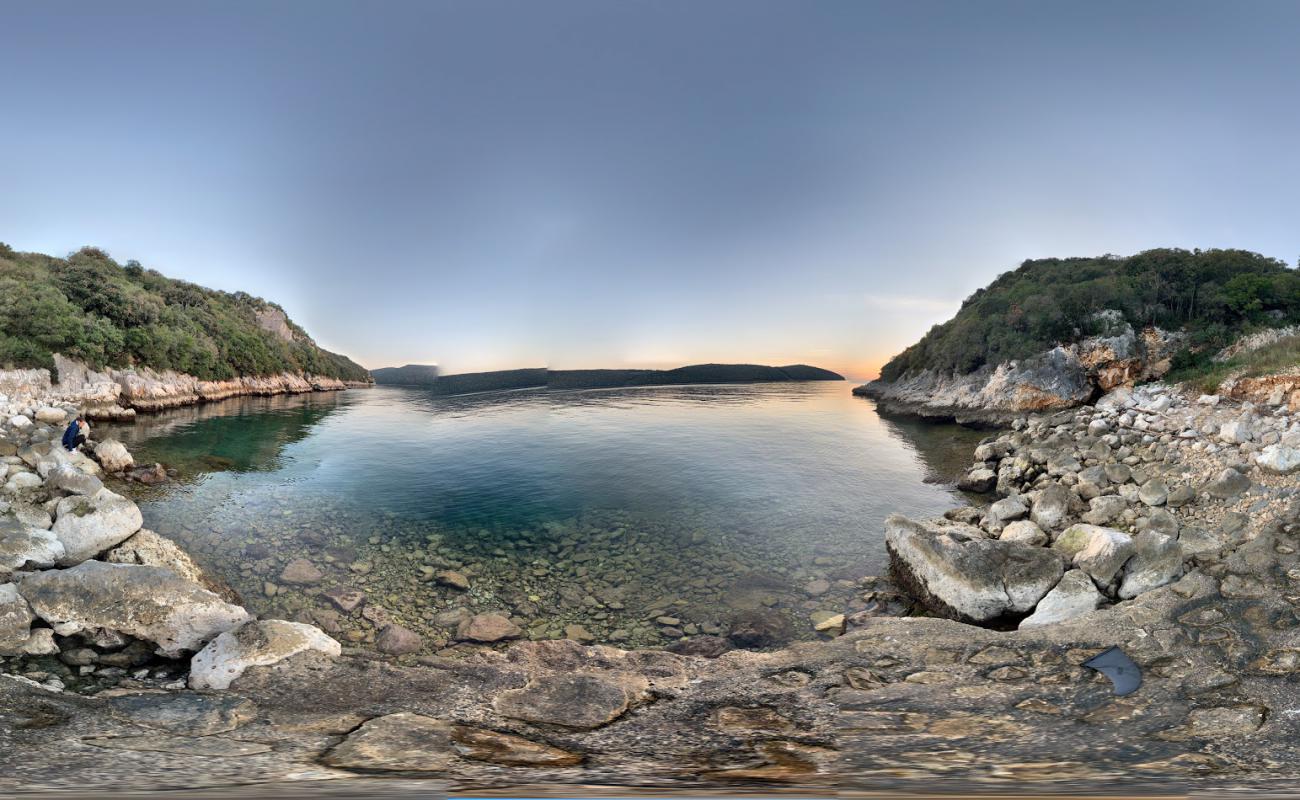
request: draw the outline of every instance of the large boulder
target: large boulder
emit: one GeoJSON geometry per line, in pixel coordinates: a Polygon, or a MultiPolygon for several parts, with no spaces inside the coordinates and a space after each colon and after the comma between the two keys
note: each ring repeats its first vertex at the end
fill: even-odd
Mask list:
{"type": "Polygon", "coordinates": [[[169,569],[180,577],[205,588],[230,602],[237,602],[237,597],[229,587],[207,575],[191,556],[169,539],[151,530],[143,528],[116,547],[104,554],[103,559],[109,563],[138,565],[169,569]]]}
{"type": "Polygon", "coordinates": [[[58,650],[53,640],[53,632],[48,629],[31,629],[35,617],[27,601],[19,593],[15,584],[11,583],[0,584],[0,656],[55,654],[58,650]]]}
{"type": "Polygon", "coordinates": [[[1085,572],[1099,585],[1104,587],[1110,584],[1120,569],[1135,551],[1132,537],[1122,531],[1084,523],[1079,523],[1066,529],[1051,547],[1069,559],[1072,564],[1085,572]]]}
{"type": "Polygon", "coordinates": [[[94,451],[94,457],[107,473],[118,473],[126,471],[134,466],[133,456],[121,442],[109,439],[97,444],[94,451]]]}
{"type": "Polygon", "coordinates": [[[1182,574],[1183,562],[1183,548],[1175,537],[1152,531],[1146,531],[1133,538],[1135,552],[1125,565],[1123,579],[1118,589],[1119,598],[1128,599],[1150,590],[1170,583],[1182,574]]]}
{"type": "Polygon", "coordinates": [[[936,614],[968,622],[988,622],[1006,615],[1024,614],[1033,608],[1059,581],[1064,571],[1064,558],[1054,551],[1011,541],[987,539],[974,534],[967,526],[924,525],[895,514],[886,521],[886,543],[891,559],[891,571],[897,582],[922,604],[936,614]]]}
{"type": "Polygon", "coordinates": [[[74,568],[33,573],[22,580],[20,590],[38,617],[48,622],[57,634],[65,636],[99,628],[154,643],[159,654],[177,658],[184,652],[198,650],[214,637],[251,619],[246,609],[226,602],[216,595],[165,568],[87,561],[74,568]]]}
{"type": "Polygon", "coordinates": [[[308,651],[317,651],[336,658],[341,652],[340,644],[312,625],[281,620],[252,621],[221,633],[192,658],[189,684],[192,689],[225,689],[250,667],[272,665],[297,654],[308,651]]]}
{"type": "Polygon", "coordinates": [[[1019,623],[1020,630],[1064,621],[1094,610],[1106,599],[1098,590],[1091,579],[1084,571],[1077,569],[1071,569],[1064,574],[1056,586],[1040,601],[1032,614],[1019,623]]]}
{"type": "Polygon", "coordinates": [[[23,524],[12,517],[0,517],[0,580],[7,579],[15,571],[31,569],[47,569],[54,566],[64,555],[63,545],[54,534],[49,531],[23,524]]]}
{"type": "Polygon", "coordinates": [[[55,520],[52,531],[64,546],[65,554],[59,562],[62,566],[76,565],[122,542],[141,529],[143,522],[142,515],[134,502],[105,488],[90,496],[73,495],[58,501],[55,520]]]}

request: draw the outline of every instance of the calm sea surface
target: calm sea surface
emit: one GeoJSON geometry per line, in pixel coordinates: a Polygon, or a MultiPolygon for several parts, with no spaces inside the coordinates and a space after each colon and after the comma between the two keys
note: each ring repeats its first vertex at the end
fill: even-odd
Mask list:
{"type": "Polygon", "coordinates": [[[452,637],[456,620],[468,612],[497,611],[513,616],[533,637],[563,636],[570,625],[597,640],[651,646],[682,635],[724,631],[738,612],[783,615],[796,637],[812,637],[812,618],[854,608],[858,578],[884,571],[883,521],[890,512],[933,516],[960,501],[949,484],[968,463],[979,434],[962,428],[882,419],[870,401],[850,395],[851,384],[838,382],[499,393],[449,398],[389,387],[291,397],[242,399],[143,417],[132,426],[100,426],[126,442],[139,462],[159,461],[179,472],[175,482],[136,491],[148,527],[178,540],[260,614],[313,620],[348,641],[365,645],[388,620],[414,628],[434,650],[452,637]],[[365,591],[366,608],[339,614],[319,594],[337,586],[365,591]],[[285,563],[302,556],[324,575],[311,585],[293,585],[279,577],[285,563]],[[468,592],[440,585],[428,576],[448,568],[469,576],[468,592]]]}

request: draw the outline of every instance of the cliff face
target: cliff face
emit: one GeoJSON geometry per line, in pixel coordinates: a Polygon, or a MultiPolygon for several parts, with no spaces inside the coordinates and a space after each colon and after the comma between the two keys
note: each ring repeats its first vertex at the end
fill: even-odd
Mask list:
{"type": "Polygon", "coordinates": [[[1087,338],[1075,343],[1060,345],[1035,357],[986,367],[966,375],[925,369],[892,382],[877,380],[854,389],[854,394],[875,398],[881,411],[969,423],[1000,423],[1025,413],[1057,410],[1078,406],[1111,389],[1161,377],[1169,370],[1170,360],[1182,337],[1153,327],[1139,332],[1113,315],[1106,335],[1087,338]]]}
{"type": "Polygon", "coordinates": [[[137,411],[153,411],[225,399],[245,395],[271,395],[336,390],[370,384],[329,377],[288,373],[266,376],[247,376],[225,380],[205,380],[173,371],[157,371],[145,368],[94,370],[79,362],[56,355],[57,380],[46,369],[0,370],[0,394],[14,401],[44,399],[75,404],[85,409],[89,417],[116,418],[130,417],[137,411]]]}

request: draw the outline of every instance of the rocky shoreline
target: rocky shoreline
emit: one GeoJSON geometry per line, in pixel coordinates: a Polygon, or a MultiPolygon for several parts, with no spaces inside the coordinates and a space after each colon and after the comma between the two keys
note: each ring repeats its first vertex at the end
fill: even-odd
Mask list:
{"type": "MultiPolygon", "coordinates": [[[[415,659],[343,648],[320,629],[299,622],[254,619],[171,542],[140,527],[139,510],[111,489],[115,476],[136,468],[123,446],[101,441],[91,457],[64,453],[55,441],[69,410],[54,397],[7,405],[0,426],[0,582],[0,790],[14,794],[44,788],[207,786],[406,778],[458,789],[546,784],[678,787],[795,786],[822,789],[1100,788],[1122,775],[1128,791],[1173,787],[1294,785],[1300,662],[1300,529],[1292,471],[1300,466],[1300,421],[1284,406],[1261,406],[1146,387],[1111,392],[1094,407],[1023,417],[979,445],[964,487],[993,497],[930,522],[892,518],[887,535],[899,590],[886,579],[864,579],[858,609],[823,629],[839,636],[768,652],[732,650],[715,658],[656,650],[624,650],[565,639],[532,641],[415,659]],[[1139,693],[1119,699],[1082,661],[1118,644],[1144,669],[1139,693]]],[[[509,640],[509,618],[466,621],[469,638],[509,640]]]]}
{"type": "Polygon", "coordinates": [[[131,420],[137,411],[148,412],[218,401],[241,396],[267,396],[368,387],[373,384],[320,376],[286,373],[268,376],[244,376],[227,380],[204,380],[181,373],[140,368],[94,370],[79,362],[55,355],[57,380],[46,369],[0,370],[0,396],[30,404],[67,405],[76,408],[91,419],[110,420],[131,420]]]}

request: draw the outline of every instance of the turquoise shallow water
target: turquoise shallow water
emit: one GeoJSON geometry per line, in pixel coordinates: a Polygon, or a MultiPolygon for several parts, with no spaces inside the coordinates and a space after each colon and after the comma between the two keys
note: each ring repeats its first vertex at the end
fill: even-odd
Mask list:
{"type": "Polygon", "coordinates": [[[811,616],[852,608],[857,578],[884,570],[882,522],[890,512],[935,515],[957,502],[946,483],[966,464],[980,435],[960,428],[881,419],[869,400],[852,397],[848,383],[801,383],[556,392],[532,391],[449,398],[389,387],[296,397],[251,398],[144,417],[133,426],[114,429],[142,462],[159,461],[178,470],[179,480],[138,494],[149,527],[178,539],[261,613],[328,621],[344,637],[363,643],[389,618],[423,633],[432,647],[451,637],[457,613],[497,610],[512,615],[535,636],[563,635],[565,625],[581,625],[596,639],[651,645],[679,635],[727,629],[728,617],[749,607],[786,615],[796,636],[811,635],[811,616]],[[369,595],[370,612],[336,616],[317,594],[333,585],[361,589],[369,595]],[[291,586],[278,579],[281,568],[292,557],[307,557],[325,573],[317,585],[291,586]],[[466,572],[473,584],[468,594],[436,585],[427,575],[443,568],[466,572]],[[677,618],[676,626],[654,621],[661,615],[677,618]]]}

